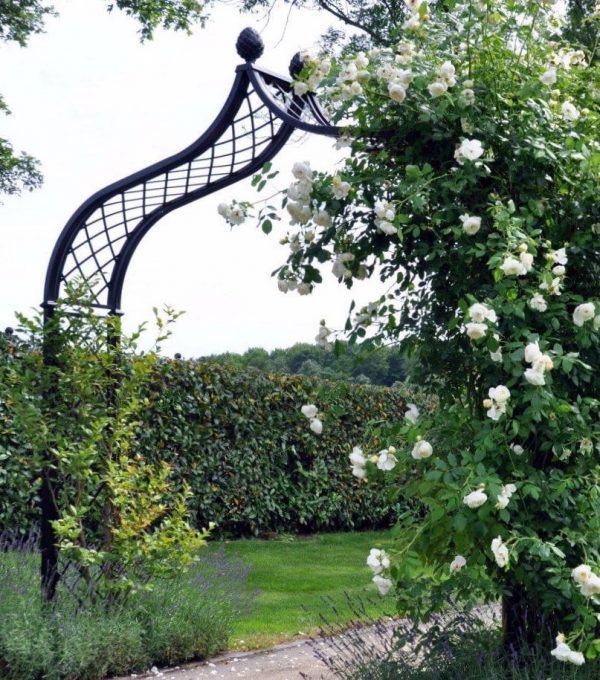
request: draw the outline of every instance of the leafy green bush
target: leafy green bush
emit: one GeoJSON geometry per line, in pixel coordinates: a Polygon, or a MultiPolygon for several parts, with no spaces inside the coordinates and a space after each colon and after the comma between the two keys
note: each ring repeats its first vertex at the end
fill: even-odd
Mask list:
{"type": "Polygon", "coordinates": [[[213,655],[225,648],[234,621],[250,604],[252,598],[245,586],[248,571],[240,562],[224,559],[222,553],[206,550],[186,575],[170,579],[155,579],[145,588],[127,598],[120,607],[102,601],[82,606],[69,591],[75,584],[63,582],[53,604],[44,606],[39,595],[39,558],[33,551],[11,550],[6,553],[0,539],[0,677],[4,680],[93,680],[147,669],[153,665],[172,664],[213,655]]]}
{"type": "MultiPolygon", "coordinates": [[[[189,503],[199,529],[214,521],[218,532],[239,535],[276,531],[342,530],[390,525],[395,513],[380,487],[358,484],[348,471],[347,456],[356,443],[364,440],[366,430],[375,422],[392,420],[404,411],[404,395],[397,390],[322,381],[309,377],[266,374],[257,370],[202,362],[163,360],[154,365],[151,377],[143,385],[143,406],[136,417],[142,422],[131,448],[150,464],[167,462],[178,485],[188,484],[193,495],[189,503]],[[327,410],[322,436],[314,435],[299,409],[308,402],[327,410]]],[[[29,453],[28,432],[17,428],[12,418],[10,403],[3,396],[0,382],[0,528],[26,528],[36,522],[35,494],[38,473],[29,453]]],[[[27,351],[15,337],[0,334],[0,374],[27,351]]]]}
{"type": "Polygon", "coordinates": [[[149,386],[143,424],[138,434],[137,443],[146,459],[161,459],[172,465],[174,477],[187,482],[193,494],[191,505],[200,528],[214,520],[218,530],[238,535],[271,531],[302,531],[351,529],[388,525],[393,519],[395,508],[390,509],[381,487],[360,484],[349,474],[347,457],[353,446],[374,423],[397,417],[404,409],[404,399],[394,390],[321,381],[305,377],[265,374],[256,370],[189,361],[164,361],[155,375],[155,383],[149,386]],[[322,435],[314,435],[300,409],[307,402],[327,409],[322,435]]]}

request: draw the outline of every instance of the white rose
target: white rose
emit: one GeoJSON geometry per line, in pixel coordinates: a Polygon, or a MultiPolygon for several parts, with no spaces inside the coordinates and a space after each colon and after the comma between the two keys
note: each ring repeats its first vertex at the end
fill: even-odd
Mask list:
{"type": "Polygon", "coordinates": [[[331,226],[332,222],[332,217],[326,210],[322,209],[316,212],[315,212],[313,216],[313,220],[316,224],[320,226],[327,227],[331,226]]]}
{"type": "Polygon", "coordinates": [[[377,575],[375,575],[372,579],[376,586],[380,595],[383,596],[387,595],[391,589],[393,585],[393,583],[391,579],[377,575]]]}
{"type": "Polygon", "coordinates": [[[580,592],[586,597],[590,597],[599,593],[600,593],[600,578],[596,574],[591,573],[587,580],[579,584],[580,592]]]}
{"type": "Polygon", "coordinates": [[[347,197],[351,189],[351,185],[347,182],[342,180],[339,175],[335,175],[332,179],[332,192],[335,198],[339,199],[343,199],[347,197]]]}
{"type": "Polygon", "coordinates": [[[395,455],[389,449],[385,449],[381,451],[380,450],[377,465],[378,468],[383,471],[388,471],[392,470],[395,466],[397,462],[395,455]]]}
{"type": "Polygon", "coordinates": [[[304,283],[304,282],[299,284],[297,288],[297,292],[301,295],[309,295],[312,291],[310,284],[304,283]]]}
{"type": "Polygon", "coordinates": [[[461,91],[461,95],[466,103],[470,105],[474,103],[475,101],[475,93],[473,89],[469,88],[465,88],[461,91]]]}
{"type": "Polygon", "coordinates": [[[557,642],[557,647],[550,651],[551,655],[555,657],[558,661],[565,662],[569,662],[572,652],[568,644],[564,642],[557,642]]]}
{"type": "Polygon", "coordinates": [[[217,210],[218,214],[225,218],[225,219],[229,219],[230,213],[230,206],[226,203],[223,202],[218,205],[217,210]]]}
{"type": "Polygon", "coordinates": [[[568,257],[566,253],[566,248],[565,247],[552,251],[549,255],[550,259],[557,264],[566,265],[568,261],[568,257]]]}
{"type": "Polygon", "coordinates": [[[580,585],[588,581],[592,574],[593,573],[591,567],[588,565],[582,564],[572,570],[571,575],[573,579],[576,583],[580,585]]]}
{"type": "Polygon", "coordinates": [[[448,86],[446,82],[442,81],[435,81],[428,86],[428,90],[431,96],[435,98],[442,96],[448,90],[448,86]]]}
{"type": "Polygon", "coordinates": [[[286,293],[289,291],[289,283],[287,280],[283,279],[278,279],[277,283],[278,287],[278,288],[281,292],[286,293]]]}
{"type": "Polygon", "coordinates": [[[537,386],[541,386],[545,385],[545,380],[544,373],[534,368],[530,368],[524,372],[524,376],[528,383],[537,386]]]}
{"type": "Polygon", "coordinates": [[[533,309],[540,312],[543,312],[547,310],[548,306],[546,301],[542,294],[536,292],[528,302],[528,305],[533,309]]]}
{"type": "Polygon", "coordinates": [[[525,348],[524,355],[525,361],[528,363],[533,363],[541,359],[542,355],[538,341],[531,343],[527,344],[525,348]]]}
{"type": "Polygon", "coordinates": [[[414,404],[408,402],[406,411],[403,416],[410,422],[414,424],[418,418],[420,414],[418,407],[414,404]]]}
{"type": "Polygon", "coordinates": [[[526,272],[529,272],[533,266],[533,262],[534,258],[532,254],[526,252],[522,252],[519,258],[524,267],[526,272]]]}
{"type": "Polygon", "coordinates": [[[548,85],[554,85],[557,81],[557,73],[555,67],[549,67],[545,72],[540,75],[539,79],[543,84],[548,85]]]}
{"type": "Polygon", "coordinates": [[[302,96],[306,94],[308,92],[309,88],[306,82],[296,81],[293,86],[294,92],[297,96],[302,96]]]}
{"type": "Polygon", "coordinates": [[[431,456],[433,452],[432,447],[430,443],[424,440],[419,440],[414,446],[411,454],[414,459],[418,460],[427,458],[431,456]]]}
{"type": "Polygon", "coordinates": [[[313,404],[306,404],[301,407],[301,411],[304,416],[308,419],[315,418],[318,412],[317,407],[313,404]]]}
{"type": "Polygon", "coordinates": [[[296,179],[301,180],[303,179],[311,182],[313,178],[313,174],[308,161],[294,163],[292,169],[292,173],[296,179]]]}
{"type": "Polygon", "coordinates": [[[493,539],[491,546],[492,551],[494,555],[496,562],[500,567],[504,567],[508,564],[509,560],[509,554],[508,549],[502,540],[500,536],[496,537],[498,538],[493,539]]]}
{"type": "Polygon", "coordinates": [[[483,490],[483,487],[466,495],[463,499],[463,503],[471,509],[476,509],[483,505],[487,501],[488,497],[483,490]]]}
{"type": "Polygon", "coordinates": [[[506,406],[504,403],[500,404],[493,403],[486,413],[488,417],[495,421],[498,421],[502,415],[506,412],[506,406]]]}
{"type": "Polygon", "coordinates": [[[456,160],[461,164],[466,160],[475,161],[483,155],[484,149],[481,141],[474,139],[464,139],[456,150],[454,155],[456,160]]]}
{"type": "Polygon", "coordinates": [[[462,223],[464,232],[469,235],[474,235],[480,230],[481,224],[481,217],[471,216],[467,214],[462,214],[459,218],[462,223]]]}
{"type": "Polygon", "coordinates": [[[593,319],[595,315],[595,307],[594,303],[585,303],[576,307],[573,313],[573,320],[575,324],[580,327],[587,321],[593,319]]]}
{"type": "Polygon", "coordinates": [[[469,338],[474,339],[478,339],[482,338],[486,335],[487,329],[487,325],[482,323],[477,323],[472,322],[465,324],[466,332],[469,338]]]}
{"type": "Polygon", "coordinates": [[[521,445],[513,443],[511,443],[509,447],[516,455],[521,455],[524,453],[524,449],[521,445]]]}
{"type": "Polygon", "coordinates": [[[361,480],[366,478],[366,470],[364,467],[360,466],[352,466],[351,473],[352,471],[352,475],[361,480]]]}
{"type": "Polygon", "coordinates": [[[310,428],[314,433],[318,435],[322,434],[323,428],[323,424],[321,420],[317,418],[314,418],[310,420],[310,428]]]}
{"type": "Polygon", "coordinates": [[[366,562],[375,575],[379,574],[390,567],[390,560],[388,555],[384,550],[372,548],[367,558],[366,562]]]}
{"type": "Polygon", "coordinates": [[[502,385],[497,386],[489,389],[488,392],[489,398],[498,403],[505,403],[510,397],[510,390],[506,386],[502,385]]]}
{"type": "Polygon", "coordinates": [[[570,102],[563,102],[561,109],[563,118],[566,122],[571,123],[575,122],[579,118],[581,114],[574,105],[570,102]]]}
{"type": "Polygon", "coordinates": [[[388,92],[391,99],[401,104],[406,98],[406,88],[402,84],[396,83],[394,84],[390,84],[388,88],[388,92]]]}
{"type": "Polygon", "coordinates": [[[514,258],[510,256],[507,256],[501,266],[501,268],[505,275],[509,276],[514,275],[521,276],[525,275],[527,271],[524,265],[521,261],[514,258]]]}
{"type": "Polygon", "coordinates": [[[450,570],[452,573],[456,573],[466,566],[466,559],[461,555],[457,555],[450,564],[450,570]]]}
{"type": "Polygon", "coordinates": [[[497,320],[497,316],[495,311],[486,305],[481,303],[474,303],[468,310],[469,315],[472,320],[477,323],[483,323],[486,319],[496,324],[497,320]]]}
{"type": "Polygon", "coordinates": [[[562,265],[557,265],[552,268],[552,273],[556,276],[563,277],[566,273],[566,268],[562,265]]]}
{"type": "Polygon", "coordinates": [[[442,64],[438,70],[438,75],[446,81],[455,81],[455,77],[456,71],[454,66],[451,62],[447,61],[442,64]]]}
{"type": "Polygon", "coordinates": [[[503,509],[507,507],[509,503],[511,497],[516,490],[516,486],[513,484],[508,484],[503,486],[500,493],[497,497],[496,509],[503,509]]]}
{"type": "Polygon", "coordinates": [[[397,228],[393,224],[387,221],[383,220],[378,224],[378,229],[383,233],[390,236],[397,234],[397,228]]]}

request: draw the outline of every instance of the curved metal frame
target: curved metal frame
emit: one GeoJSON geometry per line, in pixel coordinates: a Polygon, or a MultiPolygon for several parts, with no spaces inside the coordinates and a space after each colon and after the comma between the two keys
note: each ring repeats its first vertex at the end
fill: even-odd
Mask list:
{"type": "Polygon", "coordinates": [[[223,108],[213,123],[199,139],[182,151],[112,184],[99,191],[84,202],[68,221],[55,245],[48,267],[45,284],[43,307],[51,310],[60,295],[62,287],[72,278],[80,278],[88,283],[96,307],[114,314],[120,314],[122,292],[126,274],[133,255],[144,236],[163,217],[171,211],[219,190],[255,173],[281,150],[295,129],[336,138],[340,129],[330,124],[315,95],[310,93],[301,97],[293,93],[292,81],[247,63],[237,68],[233,87],[223,108]]]}
{"type": "MultiPolygon", "coordinates": [[[[339,130],[329,122],[315,95],[296,96],[290,79],[254,67],[253,63],[263,52],[261,38],[251,29],[247,29],[239,36],[236,47],[247,63],[237,67],[233,87],[219,115],[203,135],[186,149],[108,186],[96,193],[83,203],[67,222],[56,243],[47,269],[43,305],[45,321],[50,320],[62,289],[71,279],[81,279],[87,284],[95,307],[114,315],[120,315],[122,291],[129,264],[139,244],[151,228],[169,212],[217,191],[255,173],[279,152],[296,129],[327,136],[339,136],[339,130]]],[[[55,500],[55,480],[50,455],[47,451],[40,492],[40,538],[42,593],[46,600],[53,600],[58,580],[58,550],[52,522],[59,518],[55,500]]],[[[45,336],[44,360],[50,366],[55,358],[51,334],[45,336]]],[[[302,59],[297,54],[292,61],[291,72],[296,74],[302,66],[302,59]]]]}

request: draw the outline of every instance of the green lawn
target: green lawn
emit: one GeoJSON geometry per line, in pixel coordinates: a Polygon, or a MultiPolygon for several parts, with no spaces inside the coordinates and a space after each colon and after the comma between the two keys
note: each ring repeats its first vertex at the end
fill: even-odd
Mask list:
{"type": "Polygon", "coordinates": [[[235,649],[250,649],[268,646],[301,635],[313,634],[318,628],[321,614],[330,622],[345,623],[355,618],[345,598],[355,602],[363,601],[368,616],[380,616],[393,613],[393,597],[380,597],[371,581],[372,573],[365,563],[370,548],[390,546],[392,540],[390,531],[326,534],[307,537],[284,536],[274,540],[241,540],[224,543],[226,555],[240,559],[253,567],[248,581],[250,588],[259,591],[255,607],[250,617],[241,620],[236,626],[231,646],[235,649]],[[337,606],[332,610],[331,601],[337,606]]]}

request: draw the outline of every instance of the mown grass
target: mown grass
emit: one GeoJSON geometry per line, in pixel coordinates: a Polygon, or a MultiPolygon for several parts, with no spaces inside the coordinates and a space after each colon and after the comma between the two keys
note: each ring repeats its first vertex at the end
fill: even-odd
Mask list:
{"type": "Polygon", "coordinates": [[[372,574],[366,564],[366,557],[372,547],[389,547],[392,542],[391,531],[366,531],[368,532],[322,534],[308,537],[284,535],[273,540],[248,539],[224,543],[226,557],[240,559],[251,567],[248,583],[249,587],[258,591],[254,609],[250,615],[238,621],[234,626],[231,647],[235,649],[253,649],[265,647],[316,632],[324,615],[329,623],[345,624],[357,617],[346,604],[347,598],[354,603],[360,600],[364,603],[364,616],[379,617],[393,613],[393,599],[380,597],[371,581],[372,574]]]}

